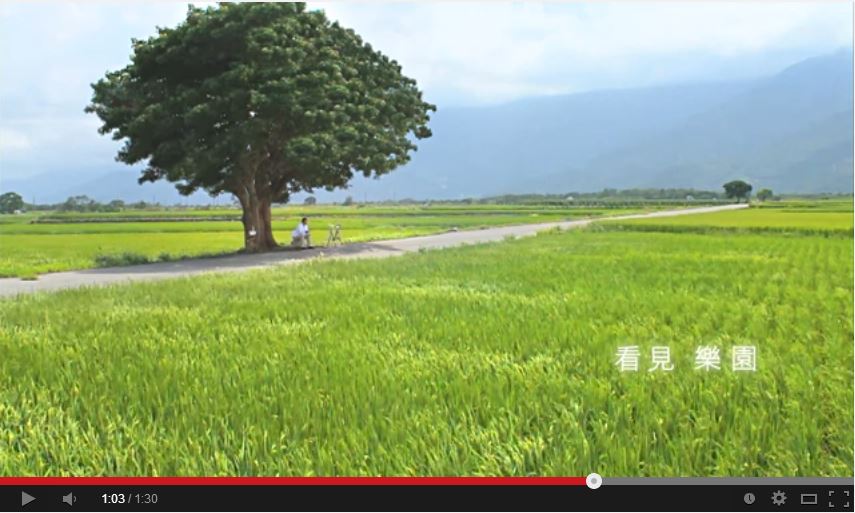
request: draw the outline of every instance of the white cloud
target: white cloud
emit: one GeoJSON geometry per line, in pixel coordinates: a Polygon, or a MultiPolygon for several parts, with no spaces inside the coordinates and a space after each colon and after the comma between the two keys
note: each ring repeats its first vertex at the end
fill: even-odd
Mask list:
{"type": "Polygon", "coordinates": [[[416,78],[427,91],[439,89],[458,92],[476,102],[500,100],[522,95],[628,85],[645,85],[643,78],[693,79],[668,70],[668,60],[694,54],[721,60],[765,52],[784,52],[796,49],[816,53],[852,44],[851,3],[831,3],[681,3],[617,2],[613,3],[487,2],[381,3],[314,2],[311,7],[324,9],[329,16],[355,29],[378,48],[401,62],[406,73],[416,78]],[[649,68],[664,65],[665,72],[649,68]]]}
{"type": "Polygon", "coordinates": [[[10,129],[0,128],[0,155],[4,155],[25,150],[29,150],[33,145],[31,139],[25,134],[10,129]]]}
{"type": "MultiPolygon", "coordinates": [[[[366,40],[401,63],[405,73],[417,79],[428,100],[443,106],[497,102],[529,95],[555,94],[589,89],[640,86],[669,82],[772,73],[800,59],[852,44],[852,3],[744,2],[740,3],[544,2],[313,2],[309,6],[324,8],[330,16],[361,34],[366,40]]],[[[4,0],[0,2],[0,152],[8,174],[12,160],[19,169],[46,169],[67,162],[112,162],[119,144],[97,133],[97,118],[82,113],[91,96],[90,85],[108,71],[126,65],[131,51],[130,39],[153,36],[156,26],[174,26],[185,17],[188,2],[82,1],[69,2],[4,0]]]]}
{"type": "MultiPolygon", "coordinates": [[[[38,97],[37,101],[30,100],[28,116],[61,110],[63,115],[82,112],[91,95],[90,85],[110,69],[115,69],[126,65],[131,51],[131,37],[143,38],[152,35],[157,25],[175,25],[185,16],[186,4],[177,2],[150,3],[76,2],[8,2],[0,12],[0,97],[5,103],[9,97],[38,97]]],[[[18,110],[24,105],[12,105],[18,110]]]]}

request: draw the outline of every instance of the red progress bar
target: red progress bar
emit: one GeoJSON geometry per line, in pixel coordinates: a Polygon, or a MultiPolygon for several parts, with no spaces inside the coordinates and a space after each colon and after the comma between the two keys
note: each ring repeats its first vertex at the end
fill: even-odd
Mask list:
{"type": "Polygon", "coordinates": [[[190,485],[205,486],[209,485],[224,486],[253,486],[322,485],[355,486],[485,486],[586,486],[586,477],[0,477],[0,485],[27,486],[71,485],[114,486],[149,486],[190,485]]]}

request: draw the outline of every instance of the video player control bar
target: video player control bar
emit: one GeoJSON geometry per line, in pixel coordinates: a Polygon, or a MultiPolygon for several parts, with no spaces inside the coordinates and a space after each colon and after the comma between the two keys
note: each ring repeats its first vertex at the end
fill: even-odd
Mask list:
{"type": "Polygon", "coordinates": [[[433,511],[453,509],[459,511],[561,511],[576,510],[599,511],[853,511],[853,478],[764,478],[754,479],[690,478],[612,478],[592,474],[586,477],[567,478],[158,478],[0,478],[0,511],[283,511],[294,510],[399,511],[404,510],[433,511]]]}

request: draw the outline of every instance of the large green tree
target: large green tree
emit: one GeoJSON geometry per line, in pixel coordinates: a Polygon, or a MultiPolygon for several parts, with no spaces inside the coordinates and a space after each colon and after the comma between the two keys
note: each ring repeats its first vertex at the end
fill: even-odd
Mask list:
{"type": "Polygon", "coordinates": [[[23,209],[24,205],[23,198],[18,194],[14,192],[8,192],[0,195],[0,213],[13,213],[14,211],[23,209]]]}
{"type": "Polygon", "coordinates": [[[200,189],[215,195],[233,193],[243,209],[245,248],[250,251],[261,251],[277,246],[271,230],[270,203],[287,201],[294,192],[344,187],[357,172],[369,177],[381,175],[408,161],[416,139],[430,137],[429,114],[436,107],[424,101],[415,81],[403,75],[400,65],[367,44],[355,32],[327,19],[323,12],[307,10],[303,3],[225,3],[203,9],[189,6],[186,20],[174,28],[158,28],[158,34],[146,40],[134,40],[130,64],[93,84],[93,99],[87,108],[104,122],[99,132],[125,142],[116,159],[129,164],[146,162],[139,183],[164,179],[175,183],[180,193],[189,194],[200,189]]]}
{"type": "Polygon", "coordinates": [[[733,180],[723,185],[726,197],[730,198],[734,198],[738,200],[745,199],[747,200],[751,193],[752,189],[752,185],[742,180],[733,180]]]}

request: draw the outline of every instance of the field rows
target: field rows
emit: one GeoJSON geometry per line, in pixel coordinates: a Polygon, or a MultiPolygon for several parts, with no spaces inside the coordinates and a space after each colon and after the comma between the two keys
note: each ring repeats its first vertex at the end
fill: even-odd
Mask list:
{"type": "Polygon", "coordinates": [[[851,207],[848,212],[838,211],[808,210],[796,211],[787,210],[759,209],[753,208],[748,210],[737,210],[663,218],[654,218],[620,221],[621,224],[632,225],[660,225],[701,227],[710,226],[729,228],[785,228],[827,230],[853,230],[853,213],[851,207]]]}
{"type": "MultiPolygon", "coordinates": [[[[0,223],[0,276],[32,277],[48,272],[97,267],[100,260],[111,261],[128,254],[136,260],[170,260],[174,258],[235,252],[243,246],[243,228],[239,221],[196,221],[67,223],[59,224],[0,223]]],[[[314,241],[321,244],[326,241],[330,224],[341,224],[344,242],[355,242],[399,238],[444,232],[453,229],[474,229],[505,225],[547,222],[608,214],[636,212],[632,210],[601,210],[579,209],[572,211],[506,209],[511,213],[502,215],[480,214],[477,210],[467,215],[390,215],[380,216],[367,214],[375,209],[361,209],[367,213],[361,217],[349,217],[358,209],[350,208],[347,216],[321,214],[310,217],[314,241]]],[[[273,221],[274,234],[280,244],[289,244],[291,232],[301,217],[290,209],[290,219],[273,221]]],[[[327,211],[334,211],[334,207],[319,207],[327,211]]],[[[82,217],[90,214],[75,214],[82,217]]]]}
{"type": "Polygon", "coordinates": [[[808,236],[617,232],[581,230],[495,244],[427,252],[384,261],[314,262],[294,268],[30,296],[0,304],[0,475],[583,475],[594,470],[606,475],[691,476],[848,475],[852,473],[853,250],[851,240],[808,236]],[[701,344],[721,346],[724,356],[733,345],[754,344],[758,351],[758,372],[696,371],[691,364],[695,349],[701,344]],[[620,373],[614,362],[617,347],[629,344],[670,346],[676,369],[669,373],[620,373]]]}

